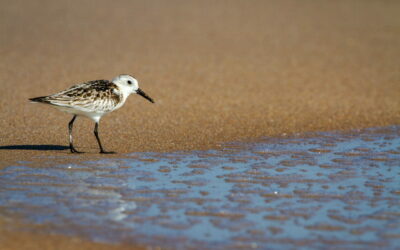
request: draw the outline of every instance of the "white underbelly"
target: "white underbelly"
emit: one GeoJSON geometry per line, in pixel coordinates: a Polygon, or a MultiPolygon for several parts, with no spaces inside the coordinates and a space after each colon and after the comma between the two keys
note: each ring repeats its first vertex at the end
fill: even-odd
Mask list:
{"type": "Polygon", "coordinates": [[[89,118],[96,122],[98,122],[102,116],[106,114],[108,112],[91,112],[75,109],[66,107],[58,106],[54,106],[61,111],[69,113],[80,116],[84,116],[89,118]]]}

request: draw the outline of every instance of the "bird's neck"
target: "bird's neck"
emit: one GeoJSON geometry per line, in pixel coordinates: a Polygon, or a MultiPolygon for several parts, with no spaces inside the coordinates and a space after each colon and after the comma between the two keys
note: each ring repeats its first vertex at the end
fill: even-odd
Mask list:
{"type": "Polygon", "coordinates": [[[115,94],[118,94],[120,98],[120,101],[118,105],[117,104],[117,108],[120,108],[125,102],[131,93],[131,92],[124,88],[120,86],[117,86],[119,87],[115,90],[115,94]]]}

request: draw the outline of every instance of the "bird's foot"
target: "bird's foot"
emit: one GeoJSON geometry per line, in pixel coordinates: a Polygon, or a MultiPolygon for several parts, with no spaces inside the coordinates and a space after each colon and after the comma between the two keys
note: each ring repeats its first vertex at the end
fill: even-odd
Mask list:
{"type": "Polygon", "coordinates": [[[110,151],[106,151],[102,150],[101,149],[100,154],[114,154],[117,152],[110,151]]]}
{"type": "Polygon", "coordinates": [[[76,153],[80,154],[81,153],[85,153],[80,151],[79,151],[72,147],[70,149],[71,154],[72,153],[76,153]]]}

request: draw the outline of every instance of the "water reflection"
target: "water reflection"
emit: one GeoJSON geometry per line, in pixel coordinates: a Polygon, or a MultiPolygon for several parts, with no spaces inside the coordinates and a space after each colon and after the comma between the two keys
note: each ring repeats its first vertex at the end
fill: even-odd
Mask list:
{"type": "Polygon", "coordinates": [[[6,213],[21,216],[34,223],[50,224],[55,232],[84,236],[95,240],[113,242],[136,242],[180,248],[196,247],[247,248],[317,247],[372,248],[383,247],[394,248],[400,237],[400,198],[400,126],[343,133],[320,133],[301,137],[266,139],[262,142],[245,144],[230,144],[222,151],[203,151],[168,153],[134,153],[123,158],[41,168],[25,166],[11,166],[0,172],[0,206],[6,213]]]}

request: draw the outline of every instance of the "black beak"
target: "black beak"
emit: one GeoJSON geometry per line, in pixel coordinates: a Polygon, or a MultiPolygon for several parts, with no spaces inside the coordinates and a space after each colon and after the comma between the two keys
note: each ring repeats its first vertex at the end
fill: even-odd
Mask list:
{"type": "Polygon", "coordinates": [[[150,97],[143,91],[139,88],[136,90],[136,92],[139,96],[140,95],[151,102],[154,103],[153,99],[150,97]]]}

